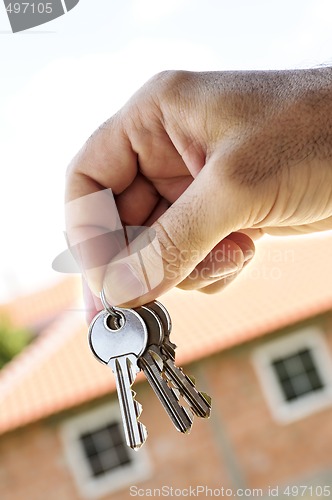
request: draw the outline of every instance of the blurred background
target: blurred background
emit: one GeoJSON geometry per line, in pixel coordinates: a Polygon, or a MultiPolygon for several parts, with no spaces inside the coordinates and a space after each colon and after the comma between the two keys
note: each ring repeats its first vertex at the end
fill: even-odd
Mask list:
{"type": "Polygon", "coordinates": [[[304,68],[330,64],[332,56],[332,4],[329,0],[230,1],[220,0],[129,0],[125,2],[81,0],[73,10],[48,24],[12,35],[4,6],[0,8],[0,50],[1,58],[0,95],[0,207],[2,232],[0,257],[0,499],[26,500],[100,498],[125,498],[148,495],[146,488],[178,488],[180,493],[191,486],[211,488],[215,494],[224,486],[232,496],[269,496],[313,498],[332,495],[332,363],[331,234],[259,241],[256,261],[240,279],[219,296],[201,298],[197,293],[173,291],[163,298],[174,320],[174,337],[178,345],[178,363],[196,375],[198,383],[215,398],[211,420],[196,422],[190,437],[176,434],[143,379],[137,385],[150,437],[143,450],[133,454],[125,450],[111,373],[98,364],[87,350],[79,277],[56,274],[51,267],[52,259],[65,249],[63,200],[65,170],[70,160],[96,127],[118,110],[149,77],[164,69],[211,70],[304,68]]]}

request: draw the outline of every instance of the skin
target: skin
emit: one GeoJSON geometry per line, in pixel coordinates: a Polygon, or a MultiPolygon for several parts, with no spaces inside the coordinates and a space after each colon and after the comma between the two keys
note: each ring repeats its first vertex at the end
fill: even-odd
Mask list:
{"type": "Polygon", "coordinates": [[[81,262],[86,283],[85,294],[89,320],[101,306],[96,298],[103,287],[109,304],[134,307],[154,299],[173,287],[212,293],[217,292],[236,277],[254,255],[254,240],[266,233],[277,235],[297,234],[332,229],[332,68],[318,68],[309,70],[245,72],[201,72],[168,71],[158,74],[146,83],[119,112],[104,123],[87,141],[68,167],[66,190],[68,239],[71,245],[99,235],[102,230],[115,228],[84,213],[72,214],[70,202],[109,187],[112,191],[122,224],[130,226],[151,226],[159,243],[158,251],[151,244],[145,259],[146,273],[154,272],[162,261],[164,278],[151,290],[143,289],[144,275],[135,255],[123,254],[122,265],[112,259],[115,255],[110,255],[106,265],[87,270],[81,262]]]}

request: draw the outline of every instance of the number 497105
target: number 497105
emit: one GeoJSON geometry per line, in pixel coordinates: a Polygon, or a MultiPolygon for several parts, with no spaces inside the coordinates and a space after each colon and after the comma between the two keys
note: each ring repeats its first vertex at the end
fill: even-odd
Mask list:
{"type": "Polygon", "coordinates": [[[6,6],[6,11],[11,14],[24,14],[33,13],[31,14],[37,13],[41,14],[45,13],[49,14],[52,13],[52,2],[43,3],[39,2],[24,2],[20,3],[16,2],[14,3],[9,3],[7,7],[6,6]]]}

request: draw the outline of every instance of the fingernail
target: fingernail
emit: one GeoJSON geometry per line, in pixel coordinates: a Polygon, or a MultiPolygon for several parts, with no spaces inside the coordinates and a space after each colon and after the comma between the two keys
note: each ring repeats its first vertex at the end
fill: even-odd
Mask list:
{"type": "Polygon", "coordinates": [[[254,256],[255,252],[252,248],[248,246],[248,247],[246,246],[243,250],[244,262],[249,262],[254,256]]]}
{"type": "Polygon", "coordinates": [[[239,232],[235,232],[230,235],[230,239],[236,243],[238,245],[242,252],[243,256],[243,260],[244,262],[248,261],[252,259],[255,253],[255,247],[254,243],[250,237],[243,233],[239,232]]]}
{"type": "Polygon", "coordinates": [[[139,297],[148,291],[136,274],[132,267],[130,265],[122,263],[116,263],[108,268],[105,289],[105,294],[111,305],[117,305],[124,304],[139,297]]]}

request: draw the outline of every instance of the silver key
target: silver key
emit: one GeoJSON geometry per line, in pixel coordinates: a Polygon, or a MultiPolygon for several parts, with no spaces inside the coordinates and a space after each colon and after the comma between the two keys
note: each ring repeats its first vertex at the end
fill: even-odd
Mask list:
{"type": "Polygon", "coordinates": [[[194,378],[187,375],[183,372],[183,370],[175,365],[175,353],[176,345],[170,341],[171,325],[171,321],[170,316],[166,308],[160,303],[155,301],[145,305],[157,313],[164,327],[164,339],[162,344],[163,360],[163,364],[164,372],[167,378],[180,393],[190,406],[194,413],[198,416],[204,418],[209,418],[211,410],[211,400],[210,396],[203,392],[199,392],[196,387],[194,378]]]}
{"type": "Polygon", "coordinates": [[[137,362],[138,358],[146,348],[147,342],[147,329],[144,321],[136,311],[129,309],[114,308],[115,312],[122,318],[118,322],[108,311],[103,310],[93,319],[89,328],[89,342],[92,352],[99,361],[110,366],[115,376],[117,392],[121,411],[127,445],[136,450],[143,445],[147,437],[146,427],[138,419],[142,410],[141,406],[135,399],[135,394],[131,388],[139,369],[137,362]]]}
{"type": "Polygon", "coordinates": [[[178,389],[180,393],[190,406],[192,410],[198,417],[209,418],[211,411],[211,397],[206,393],[198,391],[196,387],[195,379],[185,374],[182,368],[176,366],[173,360],[165,354],[163,360],[164,374],[166,375],[167,379],[171,381],[174,387],[178,389]]]}
{"type": "Polygon", "coordinates": [[[177,430],[183,433],[189,433],[191,428],[193,419],[193,413],[188,409],[180,405],[179,400],[179,395],[178,391],[170,387],[163,376],[163,355],[161,351],[161,346],[164,335],[163,326],[160,319],[156,313],[147,306],[142,306],[136,309],[136,310],[144,320],[148,330],[148,339],[147,348],[138,360],[138,364],[144,373],[153,390],[171,419],[177,430]]]}
{"type": "Polygon", "coordinates": [[[163,346],[166,350],[169,356],[175,361],[175,354],[176,344],[170,341],[170,335],[172,328],[172,323],[170,315],[168,311],[164,305],[157,301],[153,301],[145,305],[147,307],[151,310],[155,312],[158,316],[162,324],[164,333],[163,346]]]}

